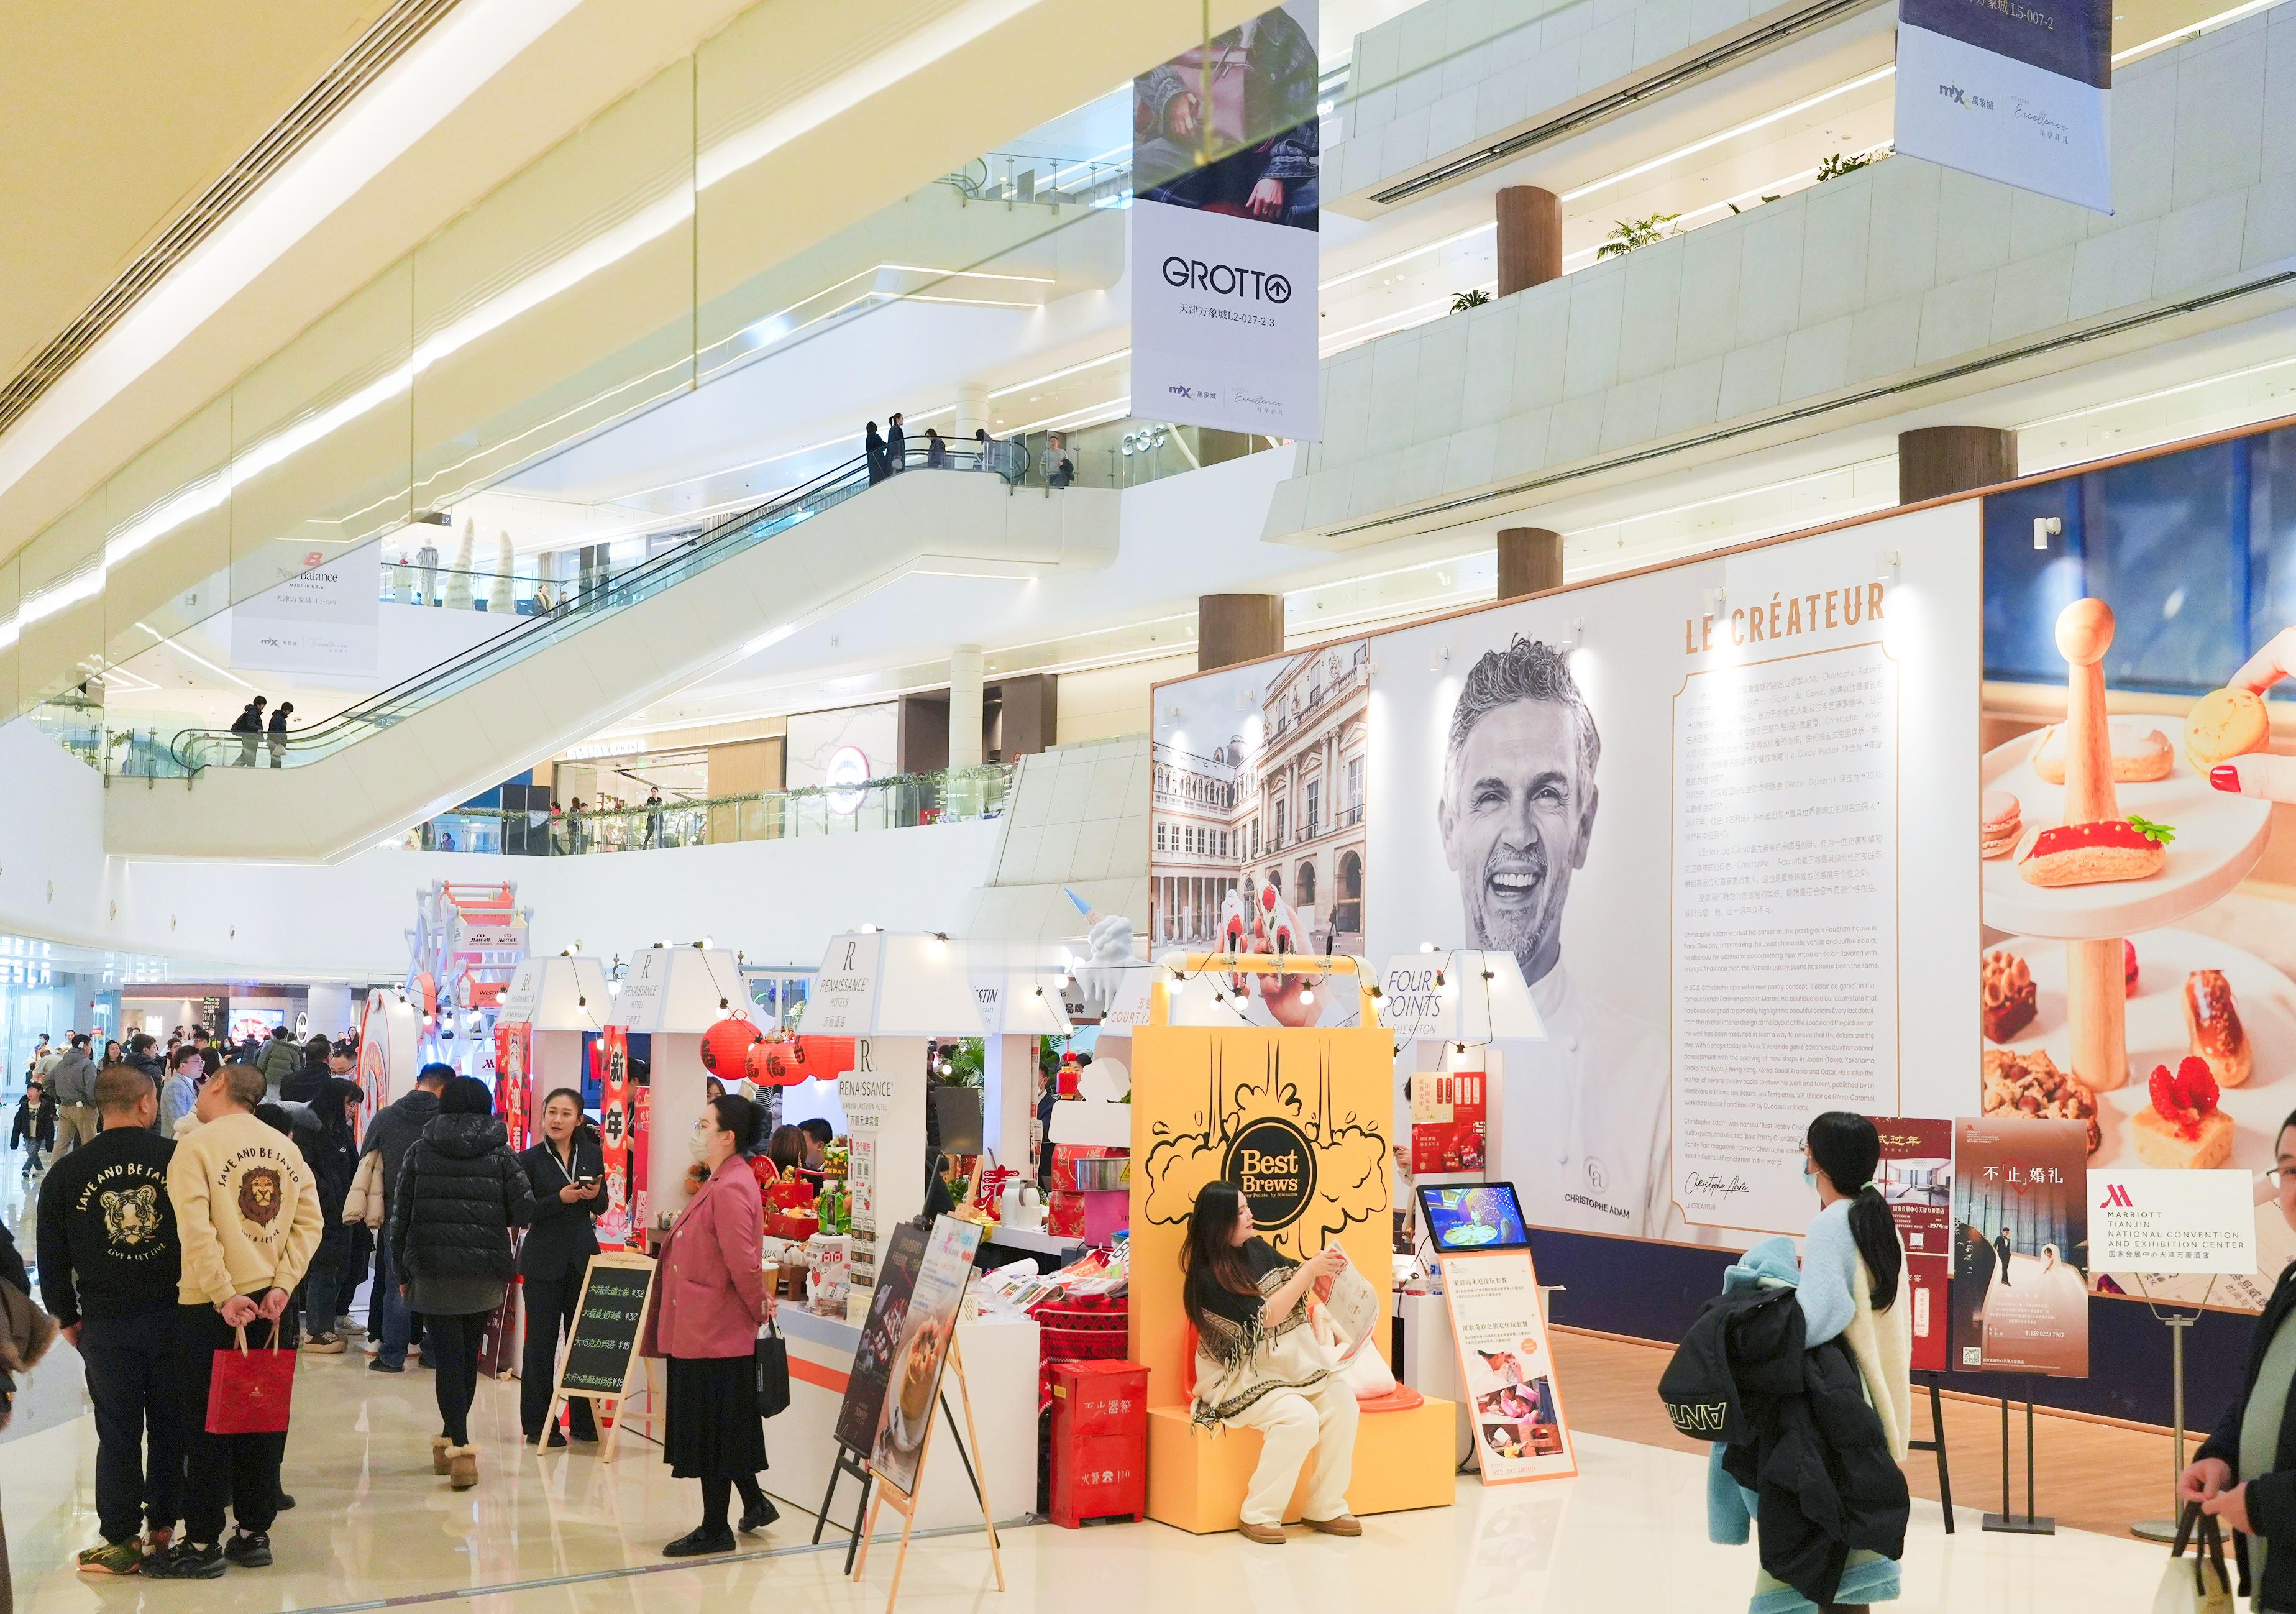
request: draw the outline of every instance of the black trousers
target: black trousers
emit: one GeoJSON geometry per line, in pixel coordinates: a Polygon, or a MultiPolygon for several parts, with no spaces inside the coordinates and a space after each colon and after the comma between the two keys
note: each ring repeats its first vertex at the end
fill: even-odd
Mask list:
{"type": "Polygon", "coordinates": [[[184,1432],[179,1361],[176,1348],[178,1307],[172,1306],[118,1317],[85,1319],[79,1347],[98,1438],[94,1495],[103,1539],[115,1544],[134,1540],[144,1528],[172,1528],[180,1512],[183,1493],[184,1432]]]}
{"type": "Polygon", "coordinates": [[[423,1314],[427,1332],[424,1360],[434,1372],[436,1399],[441,1420],[441,1432],[456,1446],[470,1445],[467,1419],[473,1398],[485,1325],[495,1314],[492,1310],[457,1315],[423,1314]]]}
{"type": "MultiPolygon", "coordinates": [[[[184,1539],[211,1545],[222,1536],[226,1506],[240,1529],[267,1533],[276,1515],[286,1432],[217,1436],[206,1431],[206,1416],[214,1351],[235,1348],[234,1332],[210,1305],[177,1307],[176,1334],[183,1395],[180,1403],[186,1454],[183,1496],[184,1539]]],[[[247,1329],[250,1348],[272,1345],[274,1325],[258,1321],[247,1329]]]]}
{"type": "MultiPolygon", "coordinates": [[[[525,1310],[525,1331],[521,1356],[521,1410],[525,1438],[529,1445],[542,1438],[556,1378],[556,1352],[561,1336],[570,1331],[582,1285],[582,1271],[577,1268],[555,1278],[525,1277],[521,1282],[525,1310]]],[[[596,1439],[593,1404],[586,1397],[570,1401],[572,1430],[578,1438],[596,1439]]]]}

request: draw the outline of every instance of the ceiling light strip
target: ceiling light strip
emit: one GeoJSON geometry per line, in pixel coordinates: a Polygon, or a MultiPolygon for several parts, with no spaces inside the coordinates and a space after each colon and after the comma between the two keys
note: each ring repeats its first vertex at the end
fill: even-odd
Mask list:
{"type": "Polygon", "coordinates": [[[363,89],[394,64],[457,4],[457,0],[398,0],[284,116],[169,225],[90,307],[38,352],[0,391],[0,432],[12,424],[170,271],[226,221],[261,184],[311,142],[363,89]]]}

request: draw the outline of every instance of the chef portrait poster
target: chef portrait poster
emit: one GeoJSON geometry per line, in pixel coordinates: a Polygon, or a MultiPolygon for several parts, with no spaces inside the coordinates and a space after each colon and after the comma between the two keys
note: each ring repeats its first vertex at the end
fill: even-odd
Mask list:
{"type": "Polygon", "coordinates": [[[1296,438],[1317,438],[1320,381],[1318,357],[1319,79],[1316,0],[1289,0],[1139,76],[1134,82],[1133,199],[1130,216],[1134,397],[1144,414],[1191,424],[1296,438]]]}
{"type": "Polygon", "coordinates": [[[1959,1008],[1979,917],[1973,881],[1901,880],[1900,870],[1970,866],[1965,805],[1975,797],[1978,533],[1974,512],[1950,506],[1442,619],[1371,639],[1367,953],[1373,959],[1469,949],[1513,952],[1545,1025],[1545,1040],[1501,1040],[1504,1101],[1489,1172],[1514,1182],[1532,1225],[1647,1238],[1727,1243],[1746,1231],[1801,1233],[1818,1208],[1802,1174],[1801,1138],[1816,1112],[1956,1114],[1973,1107],[1975,1012],[1959,1008]],[[1878,569],[1876,547],[1892,548],[1903,564],[1878,569]]]}
{"type": "Polygon", "coordinates": [[[1996,1371],[2086,1378],[2088,1372],[2087,1127],[2084,1121],[1987,1118],[1957,1119],[1952,1163],[1954,1265],[1950,1344],[1953,1364],[1959,1371],[1996,1371]]]}

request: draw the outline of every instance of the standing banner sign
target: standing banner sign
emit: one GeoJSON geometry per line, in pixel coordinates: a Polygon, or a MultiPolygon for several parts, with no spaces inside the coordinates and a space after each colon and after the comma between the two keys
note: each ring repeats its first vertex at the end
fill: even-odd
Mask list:
{"type": "Polygon", "coordinates": [[[1954,1269],[1950,1335],[1955,1368],[2079,1377],[2088,1374],[2087,1186],[2088,1123],[2082,1120],[1985,1118],[1957,1119],[1953,1161],[1954,1269]]]}
{"type": "Polygon", "coordinates": [[[1572,1477],[1578,1469],[1562,1408],[1554,1364],[1521,1210],[1512,1183],[1480,1185],[1420,1184],[1418,1191],[1427,1236],[1439,1253],[1445,1297],[1455,1338],[1480,1471],[1485,1484],[1572,1477]]]}
{"type": "Polygon", "coordinates": [[[1882,1164],[1876,1180],[1890,1209],[1905,1251],[1905,1271],[1912,1303],[1910,1366],[1915,1372],[1941,1372],[1948,1369],[1948,1324],[1952,1261],[1951,1185],[1952,1125],[1948,1120],[1873,1117],[1882,1143],[1882,1164]]]}
{"type": "Polygon", "coordinates": [[[1320,437],[1317,326],[1319,137],[1316,0],[1289,0],[1141,75],[1134,83],[1134,202],[1130,210],[1133,306],[1132,400],[1136,415],[1211,428],[1308,439],[1320,437]]]}
{"type": "Polygon", "coordinates": [[[597,1235],[603,1249],[642,1242],[642,1225],[632,1216],[631,1154],[631,1094],[627,1031],[620,1026],[603,1027],[596,1045],[601,1091],[599,1127],[608,1204],[597,1222],[597,1235]]]}
{"type": "Polygon", "coordinates": [[[2112,212],[2110,172],[2111,4],[2105,0],[1899,0],[1894,139],[1898,152],[2105,213],[2112,212]]]}

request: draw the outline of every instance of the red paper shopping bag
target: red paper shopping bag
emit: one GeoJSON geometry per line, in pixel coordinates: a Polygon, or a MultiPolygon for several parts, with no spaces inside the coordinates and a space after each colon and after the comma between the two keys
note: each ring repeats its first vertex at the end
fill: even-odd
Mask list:
{"type": "Polygon", "coordinates": [[[220,1435],[284,1432],[288,1428],[297,1352],[279,1348],[279,1330],[275,1323],[271,1347],[250,1352],[244,1327],[235,1330],[235,1347],[215,1350],[205,1425],[208,1433],[220,1435]]]}

